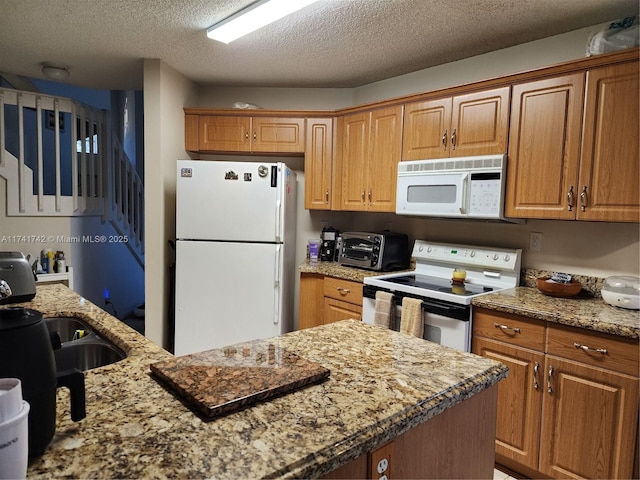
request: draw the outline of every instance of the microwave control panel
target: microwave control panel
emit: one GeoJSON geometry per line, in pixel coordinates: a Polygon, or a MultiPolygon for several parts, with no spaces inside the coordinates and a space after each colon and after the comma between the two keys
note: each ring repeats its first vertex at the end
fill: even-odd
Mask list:
{"type": "Polygon", "coordinates": [[[502,209],[501,201],[503,185],[501,179],[501,172],[488,172],[486,173],[477,173],[471,175],[469,194],[469,214],[473,215],[494,216],[498,217],[502,209]]]}

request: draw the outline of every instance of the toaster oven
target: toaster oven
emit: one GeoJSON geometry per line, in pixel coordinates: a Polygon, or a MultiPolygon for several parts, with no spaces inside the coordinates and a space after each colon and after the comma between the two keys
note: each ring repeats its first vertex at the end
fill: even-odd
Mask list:
{"type": "Polygon", "coordinates": [[[409,254],[408,238],[406,234],[388,232],[343,232],[338,238],[336,247],[339,264],[378,271],[391,271],[408,269],[410,261],[409,254]]]}

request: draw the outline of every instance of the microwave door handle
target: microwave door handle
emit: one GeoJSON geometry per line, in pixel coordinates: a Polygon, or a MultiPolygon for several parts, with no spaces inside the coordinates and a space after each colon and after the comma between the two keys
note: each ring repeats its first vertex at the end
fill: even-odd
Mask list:
{"type": "Polygon", "coordinates": [[[468,173],[463,173],[461,176],[461,180],[460,184],[461,188],[460,202],[458,206],[459,211],[462,215],[467,213],[467,204],[468,204],[467,200],[469,187],[468,183],[469,175],[468,173]]]}

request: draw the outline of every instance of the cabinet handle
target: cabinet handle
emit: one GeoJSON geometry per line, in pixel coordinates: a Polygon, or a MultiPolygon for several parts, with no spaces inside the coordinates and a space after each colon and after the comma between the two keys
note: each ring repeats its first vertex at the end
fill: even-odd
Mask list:
{"type": "Polygon", "coordinates": [[[258,131],[254,130],[253,135],[253,140],[256,141],[257,139],[257,132],[258,131]]]}
{"type": "Polygon", "coordinates": [[[442,142],[443,150],[446,150],[447,148],[447,142],[448,130],[445,130],[444,134],[443,134],[441,142],[442,142]]]}
{"type": "Polygon", "coordinates": [[[574,347],[577,348],[584,350],[582,351],[590,352],[594,352],[599,353],[603,355],[607,355],[608,354],[608,350],[603,348],[593,348],[589,347],[589,346],[574,342],[574,347]]]}
{"type": "Polygon", "coordinates": [[[552,377],[554,370],[552,366],[551,366],[548,371],[548,392],[549,394],[553,393],[552,384],[552,377]]]}
{"type": "Polygon", "coordinates": [[[365,191],[362,191],[361,196],[362,202],[364,205],[365,201],[365,195],[366,195],[365,191]]]}
{"type": "Polygon", "coordinates": [[[539,388],[537,377],[539,369],[539,363],[537,362],[535,362],[533,372],[533,385],[535,390],[538,390],[539,388]]]}
{"type": "Polygon", "coordinates": [[[580,195],[581,205],[581,210],[583,213],[586,209],[587,205],[587,186],[583,186],[583,187],[582,191],[580,195]]]}
{"type": "Polygon", "coordinates": [[[345,295],[349,294],[350,293],[350,289],[345,288],[341,287],[336,287],[337,290],[340,294],[345,295]]]}
{"type": "Polygon", "coordinates": [[[325,200],[327,204],[329,200],[329,192],[330,191],[326,190],[325,195],[325,200]]]}
{"type": "Polygon", "coordinates": [[[512,330],[515,333],[520,333],[520,328],[515,327],[515,328],[505,325],[497,323],[494,323],[494,327],[502,329],[504,331],[512,330]]]}
{"type": "Polygon", "coordinates": [[[249,139],[249,133],[247,130],[245,133],[245,141],[248,141],[249,139]]]}
{"type": "Polygon", "coordinates": [[[571,185],[567,194],[567,201],[568,211],[572,211],[573,205],[574,207],[574,199],[575,201],[574,194],[574,187],[575,186],[571,185]]]}
{"type": "Polygon", "coordinates": [[[372,190],[369,190],[368,195],[369,204],[372,205],[372,190]]]}
{"type": "Polygon", "coordinates": [[[458,129],[454,129],[454,130],[451,137],[451,145],[454,150],[455,150],[456,144],[456,130],[458,129]]]}

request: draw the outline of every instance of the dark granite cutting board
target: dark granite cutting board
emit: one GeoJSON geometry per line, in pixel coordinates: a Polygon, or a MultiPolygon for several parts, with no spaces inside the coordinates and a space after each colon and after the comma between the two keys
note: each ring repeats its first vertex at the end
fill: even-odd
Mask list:
{"type": "Polygon", "coordinates": [[[254,404],[295,390],[310,384],[326,379],[331,373],[328,369],[266,341],[255,341],[184,356],[158,362],[150,365],[151,372],[157,380],[205,418],[209,419],[241,409],[254,404]]]}

